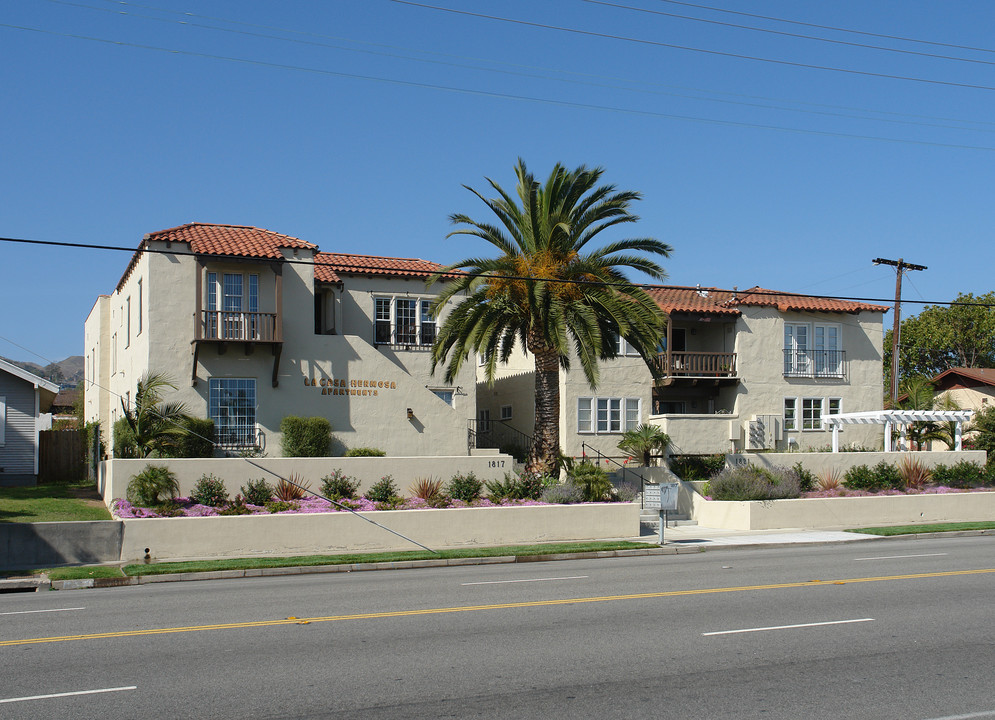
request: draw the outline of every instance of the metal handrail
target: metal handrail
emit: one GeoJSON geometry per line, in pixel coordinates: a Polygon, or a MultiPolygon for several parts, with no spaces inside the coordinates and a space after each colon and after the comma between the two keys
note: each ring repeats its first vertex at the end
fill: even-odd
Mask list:
{"type": "Polygon", "coordinates": [[[611,462],[623,470],[623,481],[625,481],[626,473],[630,472],[639,479],[640,487],[640,504],[641,510],[644,506],[643,498],[645,487],[645,479],[643,475],[628,467],[625,463],[621,463],[614,459],[601,453],[598,449],[592,447],[582,442],[582,452],[586,460],[588,449],[597,455],[599,464],[603,460],[607,463],[611,462]]]}
{"type": "Polygon", "coordinates": [[[527,451],[531,448],[534,441],[533,437],[513,427],[503,420],[481,420],[470,418],[468,422],[468,452],[478,447],[477,440],[482,437],[490,437],[492,441],[497,440],[506,440],[508,444],[518,445],[527,451]],[[495,427],[502,428],[496,432],[495,427]]]}

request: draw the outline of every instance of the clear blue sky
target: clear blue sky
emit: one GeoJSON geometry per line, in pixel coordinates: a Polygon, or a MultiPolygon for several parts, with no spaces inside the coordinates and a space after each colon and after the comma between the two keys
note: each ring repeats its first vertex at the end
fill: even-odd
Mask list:
{"type": "MultiPolygon", "coordinates": [[[[826,3],[773,0],[700,0],[699,7],[660,0],[620,0],[614,5],[576,0],[435,0],[458,13],[386,0],[149,0],[145,2],[6,0],[0,9],[0,149],[0,236],[136,247],[145,233],[193,221],[254,225],[315,242],[324,250],[415,257],[447,262],[490,250],[481,243],[445,237],[456,210],[484,220],[488,212],[462,185],[485,189],[485,175],[511,189],[517,156],[543,178],[555,162],[604,166],[606,181],[644,194],[635,209],[643,219],[624,234],[656,237],[674,246],[668,282],[892,299],[896,274],[870,260],[901,257],[930,267],[906,278],[905,300],[949,301],[959,293],[992,290],[995,145],[995,3],[960,0],[842,0],[826,3]]],[[[0,355],[39,362],[82,353],[83,322],[98,294],[112,291],[129,258],[123,253],[0,244],[0,334],[32,352],[0,339],[0,355]]]]}

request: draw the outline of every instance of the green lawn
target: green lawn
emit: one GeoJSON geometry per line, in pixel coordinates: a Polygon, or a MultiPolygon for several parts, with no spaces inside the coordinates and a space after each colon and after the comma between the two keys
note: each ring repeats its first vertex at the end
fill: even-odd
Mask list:
{"type": "Polygon", "coordinates": [[[107,520],[111,519],[110,513],[100,500],[93,485],[66,485],[43,485],[32,487],[0,487],[0,522],[17,523],[107,520]]]}
{"type": "Polygon", "coordinates": [[[899,526],[876,527],[853,529],[846,530],[849,532],[887,536],[972,530],[984,530],[995,529],[995,522],[989,521],[981,522],[960,522],[899,526]]]}
{"type": "Polygon", "coordinates": [[[416,560],[510,556],[528,556],[650,548],[646,543],[623,541],[593,541],[584,542],[473,548],[440,551],[436,553],[413,551],[269,558],[242,558],[204,561],[172,562],[127,565],[121,570],[116,567],[100,566],[69,567],[35,571],[44,572],[53,580],[105,577],[120,577],[124,574],[131,576],[215,571],[362,563],[400,562],[416,560]]]}

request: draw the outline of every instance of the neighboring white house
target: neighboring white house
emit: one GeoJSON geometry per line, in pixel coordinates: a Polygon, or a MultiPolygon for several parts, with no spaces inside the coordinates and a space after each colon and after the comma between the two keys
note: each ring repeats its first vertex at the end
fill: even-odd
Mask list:
{"type": "Polygon", "coordinates": [[[59,390],[58,385],[33,374],[0,358],[0,486],[13,485],[34,485],[39,471],[39,432],[51,426],[51,417],[46,415],[59,390]]]}
{"type": "MultiPolygon", "coordinates": [[[[756,288],[742,292],[696,287],[653,286],[647,289],[669,317],[665,339],[657,359],[663,376],[655,382],[644,361],[622,339],[619,358],[602,363],[599,388],[592,390],[580,370],[560,373],[560,444],[565,455],[577,456],[594,451],[613,456],[621,455],[616,447],[624,431],[644,422],[657,425],[671,437],[673,453],[712,453],[770,449],[802,449],[828,446],[832,435],[821,419],[835,413],[882,409],[882,315],[888,308],[884,306],[783,293],[756,288]]],[[[501,366],[494,386],[478,383],[478,426],[492,435],[532,434],[534,423],[534,372],[532,358],[518,352],[508,365],[501,366]]],[[[841,437],[841,443],[872,447],[882,446],[882,428],[871,426],[847,426],[841,437]]]]}
{"type": "Polygon", "coordinates": [[[235,450],[259,447],[271,457],[280,455],[280,422],[285,415],[328,417],[336,440],[348,447],[378,447],[393,456],[467,454],[467,420],[476,417],[474,367],[467,367],[452,385],[430,373],[430,351],[438,321],[427,311],[435,295],[425,280],[441,266],[424,260],[319,252],[316,244],[254,227],[194,223],[145,235],[113,293],[98,298],[85,323],[85,411],[87,420],[99,420],[109,448],[113,422],[122,416],[121,403],[131,404],[137,380],[147,371],[166,373],[179,389],[166,399],[185,403],[191,415],[213,418],[218,442],[235,450]]]}
{"type": "Polygon", "coordinates": [[[938,398],[946,398],[953,402],[958,408],[979,411],[995,404],[995,368],[978,368],[956,367],[947,370],[935,376],[931,381],[936,391],[938,398]]]}

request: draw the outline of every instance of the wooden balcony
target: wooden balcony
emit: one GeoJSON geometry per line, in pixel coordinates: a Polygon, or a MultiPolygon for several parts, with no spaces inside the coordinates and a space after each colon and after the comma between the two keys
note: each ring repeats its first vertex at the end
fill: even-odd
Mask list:
{"type": "Polygon", "coordinates": [[[202,310],[196,330],[196,340],[201,341],[236,342],[260,342],[265,343],[282,342],[280,335],[280,324],[276,313],[218,311],[202,310]]]}
{"type": "Polygon", "coordinates": [[[710,380],[738,380],[736,364],[736,353],[718,352],[693,352],[675,351],[667,353],[660,353],[657,357],[663,376],[662,384],[671,384],[678,379],[685,379],[693,381],[710,380]]]}

